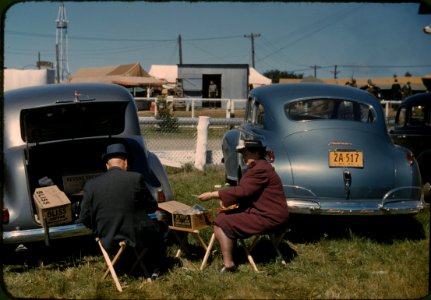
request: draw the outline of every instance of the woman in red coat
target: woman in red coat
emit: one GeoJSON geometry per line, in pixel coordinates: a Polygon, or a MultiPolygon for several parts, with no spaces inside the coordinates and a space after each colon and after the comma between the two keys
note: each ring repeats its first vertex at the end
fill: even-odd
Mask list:
{"type": "Polygon", "coordinates": [[[287,223],[288,217],[288,208],[281,181],[278,175],[271,164],[265,159],[266,153],[266,149],[260,141],[246,141],[237,147],[237,151],[241,153],[247,166],[247,170],[237,186],[218,191],[204,193],[198,196],[201,201],[213,199],[220,199],[222,207],[228,207],[232,205],[238,205],[237,209],[218,214],[214,223],[214,232],[221,248],[224,263],[221,270],[223,272],[237,270],[233,258],[233,249],[236,239],[246,238],[256,234],[264,233],[275,229],[287,223]]]}

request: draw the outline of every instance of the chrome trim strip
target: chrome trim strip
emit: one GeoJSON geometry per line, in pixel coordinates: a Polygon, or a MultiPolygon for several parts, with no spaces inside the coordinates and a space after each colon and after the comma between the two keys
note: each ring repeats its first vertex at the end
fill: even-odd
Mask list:
{"type": "MultiPolygon", "coordinates": [[[[24,230],[18,230],[6,232],[3,232],[3,243],[6,244],[24,243],[40,241],[45,241],[45,232],[43,227],[40,228],[24,230]]],[[[59,239],[79,236],[92,235],[92,230],[80,223],[77,224],[73,224],[60,226],[50,227],[49,230],[49,237],[52,241],[52,239],[59,239]]]]}

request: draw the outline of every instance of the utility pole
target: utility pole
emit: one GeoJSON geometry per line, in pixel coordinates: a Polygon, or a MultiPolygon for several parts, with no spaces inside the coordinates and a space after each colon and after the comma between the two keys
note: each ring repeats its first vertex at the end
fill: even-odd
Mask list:
{"type": "Polygon", "coordinates": [[[334,74],[334,79],[337,79],[337,74],[341,72],[339,71],[337,71],[337,65],[334,66],[334,71],[330,71],[334,74]]]}
{"type": "Polygon", "coordinates": [[[59,83],[65,79],[70,73],[69,72],[68,59],[67,54],[68,50],[67,37],[67,31],[68,21],[66,17],[66,11],[63,3],[61,3],[58,13],[58,17],[56,21],[56,59],[57,79],[57,83],[59,83]]]}
{"type": "Polygon", "coordinates": [[[249,35],[244,35],[245,38],[250,38],[251,40],[252,62],[252,66],[254,69],[255,65],[255,57],[254,42],[254,38],[259,37],[262,35],[258,33],[252,33],[249,35]]]}
{"type": "Polygon", "coordinates": [[[314,69],[314,77],[317,78],[317,69],[322,67],[320,66],[315,65],[310,67],[314,69]]]}
{"type": "Polygon", "coordinates": [[[179,54],[179,63],[181,66],[183,62],[182,57],[182,39],[180,34],[178,37],[179,54]]]}

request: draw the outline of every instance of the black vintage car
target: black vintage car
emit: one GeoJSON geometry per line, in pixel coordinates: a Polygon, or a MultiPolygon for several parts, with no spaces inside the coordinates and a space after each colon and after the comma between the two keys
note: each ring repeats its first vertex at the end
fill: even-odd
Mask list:
{"type": "Polygon", "coordinates": [[[24,244],[28,242],[45,241],[92,234],[83,224],[74,223],[79,211],[79,203],[82,198],[82,187],[85,181],[104,172],[105,168],[101,158],[110,143],[123,143],[129,154],[129,169],[144,174],[147,186],[157,201],[172,200],[173,196],[166,172],[157,156],[146,148],[144,138],[141,134],[136,105],[132,96],[126,89],[118,85],[108,84],[53,84],[42,86],[11,90],[4,94],[3,171],[3,244],[24,244]],[[37,214],[33,197],[37,188],[47,183],[56,185],[72,202],[72,219],[70,223],[47,227],[37,214]]]}
{"type": "Polygon", "coordinates": [[[403,100],[397,110],[394,126],[390,130],[390,134],[395,144],[403,146],[411,150],[417,159],[420,169],[422,181],[424,185],[425,200],[430,201],[431,166],[431,93],[421,93],[410,96],[403,100]]]}

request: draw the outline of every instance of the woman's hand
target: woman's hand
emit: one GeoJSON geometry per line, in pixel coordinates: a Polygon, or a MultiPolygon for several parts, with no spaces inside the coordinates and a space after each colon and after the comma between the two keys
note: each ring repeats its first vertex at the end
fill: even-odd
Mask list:
{"type": "Polygon", "coordinates": [[[207,192],[203,193],[197,197],[201,201],[205,201],[210,200],[215,198],[219,198],[219,196],[218,191],[214,191],[216,192],[207,192]]]}

